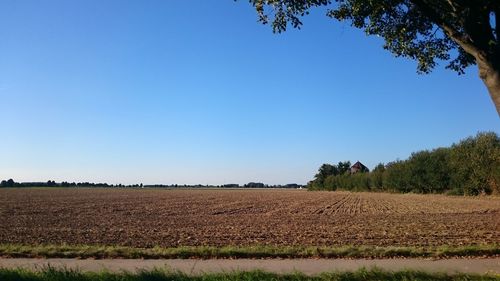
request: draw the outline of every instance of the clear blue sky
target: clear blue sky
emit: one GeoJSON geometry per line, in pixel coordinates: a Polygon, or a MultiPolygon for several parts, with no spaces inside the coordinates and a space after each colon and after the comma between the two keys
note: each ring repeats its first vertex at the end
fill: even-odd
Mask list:
{"type": "Polygon", "coordinates": [[[459,76],[441,66],[430,75],[416,75],[415,62],[396,58],[382,49],[381,39],[366,36],[346,23],[338,23],[325,17],[321,10],[305,18],[302,30],[290,30],[282,35],[272,34],[270,27],[259,24],[255,12],[247,1],[164,0],[74,0],[2,0],[0,4],[0,129],[0,179],[13,178],[17,181],[67,180],[118,183],[188,183],[215,184],[259,181],[271,184],[307,183],[321,164],[348,160],[361,161],[371,168],[378,163],[407,158],[414,151],[445,146],[481,131],[500,131],[500,120],[475,67],[468,70],[466,76],[459,76]]]}

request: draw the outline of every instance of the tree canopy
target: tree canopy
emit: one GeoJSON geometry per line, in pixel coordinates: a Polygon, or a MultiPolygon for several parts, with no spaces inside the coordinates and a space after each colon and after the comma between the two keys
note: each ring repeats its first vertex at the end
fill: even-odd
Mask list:
{"type": "Polygon", "coordinates": [[[446,68],[453,70],[460,74],[464,74],[464,69],[471,65],[478,65],[480,76],[487,88],[499,114],[500,114],[500,48],[498,24],[500,20],[500,1],[495,0],[342,0],[248,0],[256,9],[260,22],[271,25],[274,32],[280,33],[286,30],[289,25],[295,28],[300,28],[302,24],[301,17],[307,15],[310,9],[316,7],[327,7],[327,16],[340,21],[349,21],[353,27],[362,29],[369,35],[381,36],[385,41],[384,48],[397,56],[407,57],[417,61],[417,72],[422,73],[428,73],[441,61],[447,62],[446,68]]]}
{"type": "Polygon", "coordinates": [[[407,160],[398,160],[385,164],[379,164],[370,172],[342,173],[334,172],[338,166],[324,163],[319,169],[313,180],[308,183],[308,188],[312,190],[331,190],[380,191],[426,193],[444,193],[458,195],[500,194],[500,138],[495,132],[484,132],[463,140],[449,147],[444,147],[431,150],[425,150],[412,153],[407,160]]]}

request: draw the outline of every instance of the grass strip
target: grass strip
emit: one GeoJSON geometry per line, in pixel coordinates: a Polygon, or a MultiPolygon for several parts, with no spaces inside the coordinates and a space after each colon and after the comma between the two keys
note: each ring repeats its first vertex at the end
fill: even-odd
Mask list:
{"type": "Polygon", "coordinates": [[[239,280],[256,280],[267,281],[292,280],[296,281],[309,280],[328,281],[326,280],[347,281],[376,280],[399,281],[418,281],[422,280],[449,281],[462,281],[466,280],[473,281],[477,280],[486,281],[500,280],[500,275],[453,274],[437,273],[429,273],[417,271],[398,271],[394,272],[381,270],[376,268],[368,270],[362,269],[352,272],[333,272],[312,276],[308,276],[298,272],[290,274],[279,274],[260,271],[236,272],[214,273],[206,273],[198,275],[192,275],[160,269],[156,269],[147,271],[139,271],[135,273],[127,272],[114,273],[105,271],[101,272],[85,272],[69,269],[60,269],[47,267],[36,271],[31,271],[24,269],[0,269],[0,280],[5,281],[64,281],[68,280],[79,281],[141,281],[152,280],[159,281],[168,280],[173,281],[177,280],[188,281],[211,281],[222,280],[226,281],[239,280]]]}
{"type": "Polygon", "coordinates": [[[496,244],[484,245],[456,246],[424,247],[405,247],[353,246],[320,247],[304,246],[267,246],[263,245],[251,246],[226,246],[222,247],[206,246],[188,246],[168,248],[155,247],[151,248],[138,248],[119,246],[79,245],[34,245],[0,244],[0,256],[15,258],[94,258],[101,259],[105,258],[146,259],[179,259],[198,258],[202,259],[221,258],[371,258],[418,257],[444,258],[455,257],[491,257],[500,255],[500,245],[496,244]]]}

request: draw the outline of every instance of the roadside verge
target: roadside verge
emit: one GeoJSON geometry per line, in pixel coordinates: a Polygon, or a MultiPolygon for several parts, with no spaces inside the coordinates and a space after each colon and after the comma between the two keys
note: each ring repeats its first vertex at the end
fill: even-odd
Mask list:
{"type": "Polygon", "coordinates": [[[437,247],[399,247],[391,246],[387,247],[371,246],[334,246],[330,247],[296,246],[266,246],[262,245],[250,246],[225,246],[221,247],[203,246],[163,248],[159,247],[145,248],[136,248],[120,246],[76,245],[30,245],[0,244],[0,257],[15,258],[48,258],[111,259],[115,258],[128,259],[234,259],[242,258],[251,259],[280,258],[317,258],[336,259],[341,258],[362,259],[385,258],[433,258],[438,259],[456,257],[500,257],[500,245],[441,246],[437,247]]]}

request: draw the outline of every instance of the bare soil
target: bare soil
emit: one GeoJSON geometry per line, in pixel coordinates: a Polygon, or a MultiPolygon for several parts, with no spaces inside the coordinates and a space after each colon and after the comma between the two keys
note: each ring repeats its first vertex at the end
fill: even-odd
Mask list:
{"type": "Polygon", "coordinates": [[[35,244],[96,244],[138,247],[149,247],[253,245],[314,246],[353,245],[414,246],[467,245],[500,243],[500,197],[452,197],[437,195],[331,192],[310,192],[298,190],[221,190],[89,189],[0,189],[0,243],[35,244]]]}

